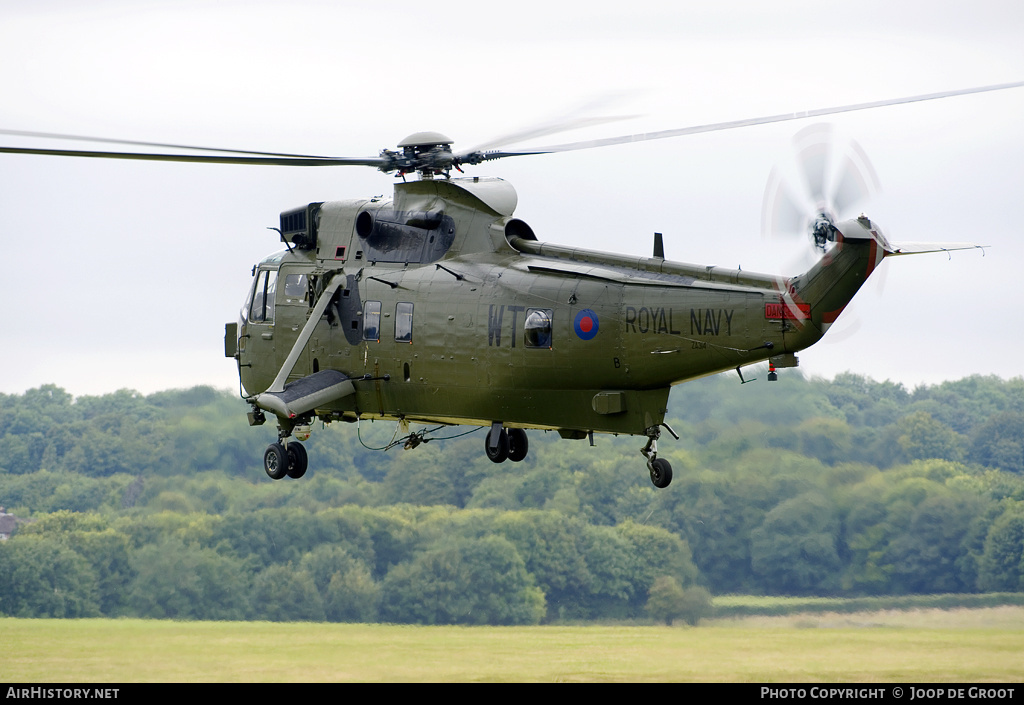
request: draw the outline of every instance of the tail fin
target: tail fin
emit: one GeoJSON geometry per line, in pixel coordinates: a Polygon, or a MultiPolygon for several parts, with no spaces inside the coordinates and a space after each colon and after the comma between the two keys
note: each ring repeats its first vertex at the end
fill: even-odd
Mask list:
{"type": "Polygon", "coordinates": [[[866,216],[842,222],[833,227],[832,239],[834,243],[810,270],[787,281],[785,297],[792,300],[804,323],[812,325],[815,331],[806,331],[816,340],[824,334],[887,255],[895,253],[879,230],[866,216]]]}
{"type": "Polygon", "coordinates": [[[855,219],[841,222],[831,228],[834,244],[811,269],[787,282],[785,298],[792,301],[804,321],[811,324],[817,331],[808,331],[812,336],[816,332],[818,338],[826,332],[858,291],[886,257],[891,256],[975,249],[984,250],[986,246],[969,243],[908,243],[898,246],[892,245],[870,219],[863,215],[855,219]]]}

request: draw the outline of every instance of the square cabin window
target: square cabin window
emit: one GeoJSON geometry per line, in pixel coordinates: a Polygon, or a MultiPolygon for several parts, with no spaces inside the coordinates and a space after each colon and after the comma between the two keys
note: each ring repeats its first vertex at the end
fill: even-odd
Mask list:
{"type": "Polygon", "coordinates": [[[395,331],[395,341],[400,342],[412,343],[413,303],[400,302],[396,306],[395,331]]]}
{"type": "Polygon", "coordinates": [[[370,341],[379,341],[379,329],[381,314],[381,301],[367,301],[364,306],[363,317],[363,339],[370,341]]]}

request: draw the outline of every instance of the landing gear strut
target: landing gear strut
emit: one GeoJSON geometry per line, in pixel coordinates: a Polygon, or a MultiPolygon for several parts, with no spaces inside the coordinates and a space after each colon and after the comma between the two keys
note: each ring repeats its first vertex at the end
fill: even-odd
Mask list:
{"type": "MultiPolygon", "coordinates": [[[[652,483],[659,489],[667,487],[671,483],[672,477],[672,469],[670,464],[667,460],[657,457],[657,441],[661,434],[660,427],[652,426],[645,431],[649,441],[640,452],[647,460],[647,465],[652,483]]],[[[668,429],[672,435],[676,435],[672,430],[668,429]]]]}

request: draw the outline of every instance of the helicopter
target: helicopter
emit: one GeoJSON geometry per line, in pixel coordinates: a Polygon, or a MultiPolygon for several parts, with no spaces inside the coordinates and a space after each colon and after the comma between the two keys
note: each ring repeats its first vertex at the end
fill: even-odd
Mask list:
{"type": "Polygon", "coordinates": [[[514,216],[519,199],[512,185],[497,177],[451,175],[470,167],[508,157],[553,153],[689,135],[1024,86],[1018,82],[788,114],[520,150],[481,148],[455,152],[452,140],[439,132],[418,132],[373,157],[338,157],[229,150],[8,130],[1,134],[184,149],[208,154],[92,151],[0,147],[0,152],[78,157],[289,166],[368,166],[397,177],[392,195],[310,203],[281,212],[277,231],[284,248],[252,266],[252,280],[237,319],[225,325],[224,356],[235,361],[250,426],[276,420],[279,438],[264,451],[264,470],[271,479],[302,478],[310,464],[304,445],[314,422],[395,421],[405,435],[397,442],[410,449],[430,440],[433,429],[410,432],[410,424],[485,427],[484,454],[493,463],[524,461],[529,451],[529,431],[556,431],[561,438],[594,441],[594,433],[645,436],[641,452],[654,487],[666,488],[672,480],[672,465],[657,453],[662,430],[679,439],[665,420],[671,386],[732,369],[744,383],[743,367],[768,361],[770,382],[784,369],[798,367],[797,353],[818,342],[886,257],[979,248],[973,243],[894,245],[867,215],[839,219],[858,197],[858,173],[845,173],[829,191],[809,173],[814,208],[795,217],[816,255],[816,262],[797,276],[780,276],[666,260],[663,239],[656,232],[649,258],[543,243],[528,224],[514,216]]]}

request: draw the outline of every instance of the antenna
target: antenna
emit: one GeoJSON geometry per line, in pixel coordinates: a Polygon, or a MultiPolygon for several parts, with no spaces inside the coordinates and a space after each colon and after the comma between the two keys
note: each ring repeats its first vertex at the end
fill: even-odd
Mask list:
{"type": "Polygon", "coordinates": [[[665,259],[663,239],[662,233],[656,231],[654,234],[653,257],[663,259],[665,259]]]}

